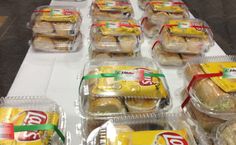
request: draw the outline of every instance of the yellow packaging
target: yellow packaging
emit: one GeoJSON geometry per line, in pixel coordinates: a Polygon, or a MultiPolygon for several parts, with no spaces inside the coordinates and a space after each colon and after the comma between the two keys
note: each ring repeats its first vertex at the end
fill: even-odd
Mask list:
{"type": "Polygon", "coordinates": [[[133,20],[121,21],[123,20],[116,20],[112,21],[99,21],[97,24],[100,30],[103,35],[135,35],[137,36],[142,34],[140,33],[142,33],[139,25],[133,20]]]}
{"type": "Polygon", "coordinates": [[[128,12],[132,12],[132,8],[130,4],[130,3],[122,1],[106,0],[96,0],[95,3],[101,11],[113,11],[128,12]]]}
{"type": "Polygon", "coordinates": [[[178,35],[191,36],[201,37],[205,37],[206,35],[206,33],[204,31],[203,24],[198,22],[194,23],[193,21],[185,20],[169,20],[169,23],[166,25],[169,25],[169,29],[170,33],[178,35]]]}
{"type": "MultiPolygon", "coordinates": [[[[146,131],[128,132],[123,132],[118,134],[115,141],[115,144],[112,145],[170,145],[175,144],[184,145],[188,145],[188,136],[185,130],[174,130],[176,131],[170,130],[159,130],[155,131],[146,131]]],[[[108,144],[106,145],[111,145],[108,140],[108,144]]]]}
{"type": "Polygon", "coordinates": [[[100,96],[122,96],[143,97],[149,97],[154,99],[159,98],[166,98],[167,96],[167,91],[164,86],[163,83],[160,78],[154,77],[144,77],[143,73],[159,73],[156,71],[145,68],[143,68],[132,66],[103,66],[99,68],[99,73],[118,73],[117,77],[101,78],[98,79],[97,84],[93,87],[92,92],[93,95],[100,96]]]}
{"type": "MultiPolygon", "coordinates": [[[[0,108],[0,122],[8,123],[12,123],[15,125],[23,125],[42,124],[49,124],[58,125],[59,118],[59,114],[54,112],[48,112],[46,113],[41,111],[29,110],[24,110],[16,108],[6,108],[2,107],[4,108],[0,108]]],[[[19,132],[14,134],[15,138],[15,140],[0,140],[0,145],[13,145],[11,144],[18,145],[48,145],[49,141],[53,134],[53,131],[27,131],[23,132],[19,132]],[[44,134],[44,138],[42,140],[41,136],[43,136],[44,134]]]]}
{"type": "Polygon", "coordinates": [[[79,13],[77,11],[73,11],[69,9],[55,8],[45,8],[41,10],[40,10],[42,14],[40,17],[41,22],[42,21],[57,22],[66,22],[75,23],[77,22],[79,17],[79,13]]]}
{"type": "Polygon", "coordinates": [[[151,4],[152,10],[155,11],[165,12],[176,13],[183,13],[184,11],[184,9],[178,5],[175,5],[170,2],[157,2],[153,1],[155,2],[150,2],[151,4]]]}
{"type": "MultiPolygon", "coordinates": [[[[224,91],[227,92],[235,92],[236,90],[236,82],[235,75],[233,76],[233,73],[234,72],[226,72],[224,76],[220,77],[212,77],[211,80],[224,91]],[[233,78],[231,77],[235,77],[233,78]]],[[[201,64],[201,66],[204,72],[207,73],[215,73],[224,72],[224,69],[235,69],[236,67],[236,62],[208,62],[210,63],[205,63],[201,64]]]]}

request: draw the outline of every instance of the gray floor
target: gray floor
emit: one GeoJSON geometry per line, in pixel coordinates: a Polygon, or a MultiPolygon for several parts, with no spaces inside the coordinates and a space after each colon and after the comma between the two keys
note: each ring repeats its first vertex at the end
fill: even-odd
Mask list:
{"type": "Polygon", "coordinates": [[[15,77],[29,47],[28,45],[28,41],[31,37],[31,31],[26,28],[26,24],[29,20],[32,12],[36,7],[42,5],[49,4],[50,0],[0,0],[0,16],[8,16],[8,17],[6,21],[2,27],[0,27],[0,96],[5,96],[7,93],[15,77]]]}
{"type": "MultiPolygon", "coordinates": [[[[26,28],[26,24],[30,18],[33,9],[41,5],[48,4],[51,0],[0,0],[0,16],[9,16],[6,22],[0,29],[0,96],[5,96],[7,93],[15,77],[22,62],[29,47],[28,45],[28,41],[31,37],[31,31],[26,28]]],[[[214,33],[214,38],[220,45],[227,54],[236,54],[236,0],[184,0],[187,4],[191,12],[197,17],[203,19],[207,21],[211,27],[214,33]]]]}

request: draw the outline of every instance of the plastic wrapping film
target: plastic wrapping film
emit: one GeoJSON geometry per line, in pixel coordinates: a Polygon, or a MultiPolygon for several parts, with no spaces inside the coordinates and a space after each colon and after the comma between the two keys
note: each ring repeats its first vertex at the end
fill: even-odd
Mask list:
{"type": "Polygon", "coordinates": [[[129,116],[125,116],[111,120],[107,122],[101,126],[93,130],[90,134],[87,139],[87,145],[117,145],[119,144],[126,145],[133,144],[131,145],[142,144],[148,145],[159,144],[166,145],[174,142],[177,143],[187,145],[187,144],[196,145],[198,144],[203,145],[207,145],[209,142],[209,140],[201,128],[193,121],[182,113],[174,114],[160,114],[159,115],[155,114],[143,116],[137,115],[129,116]]]}
{"type": "Polygon", "coordinates": [[[82,34],[80,33],[78,33],[78,35],[74,37],[69,38],[53,37],[49,37],[41,35],[34,35],[32,39],[29,43],[32,47],[35,50],[45,52],[53,52],[58,53],[71,52],[75,52],[79,50],[83,45],[82,38],[82,34]]]}
{"type": "Polygon", "coordinates": [[[152,55],[153,59],[157,61],[160,65],[165,66],[184,66],[186,63],[187,62],[195,57],[199,57],[200,55],[191,54],[187,54],[175,53],[167,52],[163,49],[163,45],[161,44],[160,40],[156,40],[153,45],[152,48],[152,55]]]}
{"type": "Polygon", "coordinates": [[[91,26],[90,35],[91,40],[90,53],[90,57],[92,58],[121,57],[128,56],[128,57],[132,56],[136,56],[140,55],[140,46],[143,41],[141,28],[135,20],[128,19],[130,20],[104,20],[93,22],[95,23],[91,26]]]}
{"type": "Polygon", "coordinates": [[[145,8],[148,2],[154,1],[158,1],[169,2],[173,0],[138,0],[138,4],[140,9],[145,10],[145,8]]]}
{"type": "Polygon", "coordinates": [[[90,10],[90,14],[92,18],[93,21],[100,20],[106,20],[123,19],[130,19],[134,17],[134,13],[133,8],[129,0],[114,0],[116,1],[108,0],[94,0],[92,3],[90,10]]]}
{"type": "Polygon", "coordinates": [[[236,60],[235,56],[220,56],[216,57],[201,57],[192,59],[186,66],[184,70],[184,74],[186,78],[188,84],[189,97],[187,97],[182,106],[183,108],[187,103],[187,110],[195,120],[199,121],[203,128],[209,132],[216,126],[222,123],[235,117],[236,109],[236,104],[235,93],[233,89],[235,85],[235,78],[230,78],[234,76],[234,70],[236,65],[235,60],[236,60]],[[187,101],[190,99],[190,102],[187,101]]]}
{"type": "Polygon", "coordinates": [[[164,24],[168,22],[168,20],[173,19],[187,19],[191,16],[189,16],[189,12],[187,8],[183,2],[177,2],[179,1],[171,2],[155,1],[151,1],[147,3],[147,4],[142,22],[142,26],[144,34],[148,37],[154,37],[158,36],[161,29],[164,24]]]}
{"type": "Polygon", "coordinates": [[[229,121],[228,121],[222,124],[217,127],[216,132],[214,132],[215,137],[214,140],[215,145],[235,145],[236,141],[236,133],[235,135],[236,129],[236,120],[231,120],[229,121]]]}
{"type": "Polygon", "coordinates": [[[6,130],[1,130],[0,135],[1,140],[0,143],[7,144],[23,144],[28,145],[32,144],[37,145],[46,145],[50,144],[55,145],[70,145],[71,142],[70,133],[66,131],[66,118],[65,114],[60,106],[58,106],[55,102],[48,99],[44,97],[26,96],[19,97],[19,96],[12,97],[0,98],[0,125],[2,129],[7,125],[14,127],[14,130],[12,130],[13,136],[11,139],[5,138],[7,134],[6,130]]]}
{"type": "Polygon", "coordinates": [[[48,6],[44,5],[46,6],[41,6],[34,10],[32,16],[31,15],[31,20],[28,24],[28,27],[32,29],[32,31],[36,34],[41,34],[41,35],[53,37],[53,36],[71,38],[69,37],[73,37],[77,35],[80,29],[80,25],[82,20],[79,10],[75,7],[65,6],[48,6]]]}
{"type": "Polygon", "coordinates": [[[162,27],[162,28],[160,32],[160,39],[164,47],[165,51],[178,53],[193,54],[200,54],[204,53],[209,50],[209,48],[213,46],[214,45],[213,36],[213,35],[209,27],[204,21],[197,19],[172,19],[165,23],[162,27]]]}

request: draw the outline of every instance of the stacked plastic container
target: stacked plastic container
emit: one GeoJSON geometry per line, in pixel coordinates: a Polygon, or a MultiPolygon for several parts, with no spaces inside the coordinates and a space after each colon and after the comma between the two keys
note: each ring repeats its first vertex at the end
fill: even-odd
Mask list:
{"type": "Polygon", "coordinates": [[[133,8],[129,0],[118,0],[114,1],[108,0],[94,0],[92,3],[91,10],[90,12],[93,23],[91,27],[90,34],[91,44],[89,50],[90,58],[102,58],[131,57],[135,57],[140,55],[140,46],[143,42],[142,35],[142,31],[139,25],[133,18],[134,14],[133,12],[133,8]]]}
{"type": "Polygon", "coordinates": [[[74,7],[64,6],[40,6],[33,12],[30,23],[28,23],[28,27],[32,29],[33,33],[33,37],[30,43],[33,49],[40,51],[51,52],[74,52],[78,50],[82,45],[82,36],[80,32],[80,26],[82,19],[80,15],[80,13],[78,9],[74,7]]]}
{"type": "MultiPolygon", "coordinates": [[[[236,109],[235,86],[235,74],[236,60],[235,56],[223,56],[221,57],[204,57],[196,58],[189,62],[188,63],[185,68],[185,73],[186,79],[188,83],[188,92],[190,96],[184,101],[182,107],[186,107],[186,112],[202,126],[209,134],[218,128],[220,129],[217,132],[217,138],[216,142],[221,142],[219,140],[220,136],[227,138],[222,142],[232,142],[232,136],[234,136],[234,143],[235,141],[235,135],[232,134],[227,136],[223,135],[228,133],[227,128],[223,134],[219,134],[227,125],[223,125],[224,127],[218,127],[223,123],[229,120],[236,119],[236,109]],[[190,99],[190,101],[187,100],[190,99]]],[[[215,135],[212,136],[213,140],[215,140],[215,135]]],[[[232,125],[232,131],[234,125],[232,125]]],[[[228,143],[222,143],[223,145],[228,143]]]]}
{"type": "Polygon", "coordinates": [[[1,130],[4,134],[0,135],[1,141],[0,139],[0,144],[24,144],[31,145],[29,144],[47,145],[51,144],[52,145],[70,145],[70,134],[66,132],[66,118],[65,114],[61,108],[55,102],[48,99],[44,97],[8,97],[4,98],[0,98],[0,122],[1,130]]]}
{"type": "Polygon", "coordinates": [[[139,114],[141,116],[145,116],[151,114],[168,111],[172,105],[172,100],[169,94],[169,90],[165,80],[165,76],[161,72],[160,70],[152,60],[145,58],[127,58],[125,59],[103,59],[93,60],[86,64],[84,69],[82,82],[80,89],[80,96],[78,100],[79,102],[80,113],[82,116],[82,125],[83,127],[82,132],[85,140],[92,130],[99,126],[106,121],[110,119],[118,118],[126,115],[131,116],[135,114],[139,114]]]}

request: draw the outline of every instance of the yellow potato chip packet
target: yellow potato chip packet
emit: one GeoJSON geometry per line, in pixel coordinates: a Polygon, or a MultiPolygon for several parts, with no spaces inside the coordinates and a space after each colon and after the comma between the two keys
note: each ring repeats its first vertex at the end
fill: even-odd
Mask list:
{"type": "MultiPolygon", "coordinates": [[[[185,145],[189,145],[188,140],[188,136],[186,131],[184,130],[174,130],[176,131],[170,130],[157,130],[155,131],[146,131],[128,132],[123,132],[118,134],[116,138],[115,143],[114,145],[169,145],[176,144],[185,145]]],[[[108,143],[107,145],[112,145],[108,143]]]]}
{"type": "Polygon", "coordinates": [[[98,79],[97,83],[93,86],[92,91],[92,95],[99,96],[121,96],[142,97],[149,97],[153,99],[164,98],[166,98],[168,94],[163,83],[161,79],[157,77],[153,77],[145,76],[143,75],[153,73],[158,73],[158,71],[153,70],[146,68],[141,68],[133,66],[101,66],[103,67],[99,67],[99,73],[108,74],[108,73],[117,74],[115,77],[103,77],[98,79]]]}
{"type": "MultiPolygon", "coordinates": [[[[0,108],[0,122],[8,123],[12,123],[15,125],[26,125],[45,124],[49,124],[58,125],[59,119],[59,114],[54,112],[47,112],[32,110],[24,110],[16,108],[7,108],[4,107],[0,108]]],[[[13,145],[11,144],[18,145],[48,145],[51,138],[53,134],[53,131],[26,131],[24,132],[20,132],[14,133],[15,139],[13,140],[0,140],[0,144],[9,145],[13,145]]]]}
{"type": "Polygon", "coordinates": [[[201,66],[204,72],[207,73],[216,73],[223,72],[223,76],[221,77],[214,77],[210,78],[212,81],[224,91],[229,93],[231,92],[235,92],[236,90],[236,62],[208,62],[210,63],[205,63],[201,64],[201,66]]]}
{"type": "Polygon", "coordinates": [[[134,35],[138,36],[142,33],[139,25],[133,20],[114,20],[112,21],[100,21],[96,24],[99,28],[102,34],[105,35],[134,35]]]}
{"type": "Polygon", "coordinates": [[[127,1],[119,1],[115,0],[117,1],[111,0],[96,0],[95,3],[101,11],[113,11],[128,12],[132,12],[132,8],[131,4],[127,1]]]}
{"type": "Polygon", "coordinates": [[[169,20],[168,24],[167,22],[167,26],[169,29],[170,33],[177,35],[186,36],[186,37],[189,36],[202,37],[206,37],[206,32],[204,31],[205,29],[204,24],[199,22],[195,22],[191,20],[169,20]]]}
{"type": "Polygon", "coordinates": [[[185,11],[180,5],[176,5],[171,2],[167,2],[153,1],[154,2],[150,2],[151,7],[153,11],[158,12],[156,11],[160,12],[164,12],[177,13],[183,13],[185,11]]]}
{"type": "Polygon", "coordinates": [[[69,9],[55,8],[45,8],[41,10],[40,13],[42,13],[39,18],[40,18],[41,21],[58,22],[66,22],[75,23],[77,22],[79,17],[79,13],[78,11],[74,11],[69,9]]]}

